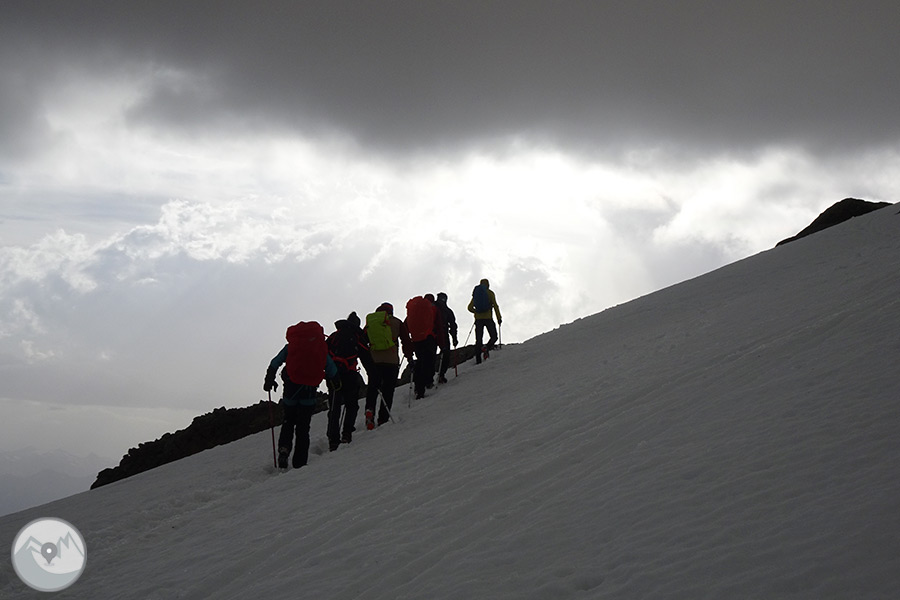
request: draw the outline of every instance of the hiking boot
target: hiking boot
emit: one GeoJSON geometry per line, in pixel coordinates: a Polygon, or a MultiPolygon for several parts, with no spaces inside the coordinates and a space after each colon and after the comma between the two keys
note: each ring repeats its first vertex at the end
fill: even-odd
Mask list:
{"type": "Polygon", "coordinates": [[[351,443],[352,439],[352,433],[350,432],[346,432],[342,435],[341,439],[341,443],[351,443]]]}
{"type": "Polygon", "coordinates": [[[374,412],[370,410],[365,410],[365,421],[367,430],[372,430],[375,428],[374,417],[374,412]]]}
{"type": "Polygon", "coordinates": [[[288,461],[290,450],[280,446],[278,454],[278,467],[281,469],[288,469],[288,461]]]}
{"type": "Polygon", "coordinates": [[[448,383],[448,381],[445,376],[441,375],[438,380],[439,385],[440,384],[444,384],[448,383]]]}
{"type": "Polygon", "coordinates": [[[329,442],[329,451],[333,452],[339,448],[341,442],[329,442]]]}

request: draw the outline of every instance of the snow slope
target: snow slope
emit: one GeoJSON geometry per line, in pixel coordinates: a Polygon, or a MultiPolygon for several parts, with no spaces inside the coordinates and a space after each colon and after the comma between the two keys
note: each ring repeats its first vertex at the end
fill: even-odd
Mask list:
{"type": "MultiPolygon", "coordinates": [[[[896,598],[900,585],[900,378],[897,374],[900,218],[892,206],[498,351],[484,366],[462,365],[459,377],[408,410],[405,389],[398,390],[397,423],[358,433],[352,445],[323,453],[325,424],[321,414],[313,421],[316,453],[306,469],[271,474],[271,439],[267,432],[159,468],[124,481],[0,519],[0,537],[11,542],[19,528],[38,516],[55,516],[75,524],[87,541],[87,571],[59,598],[386,598],[685,598],[896,598]]],[[[0,564],[0,598],[31,598],[8,562],[0,564]]]]}

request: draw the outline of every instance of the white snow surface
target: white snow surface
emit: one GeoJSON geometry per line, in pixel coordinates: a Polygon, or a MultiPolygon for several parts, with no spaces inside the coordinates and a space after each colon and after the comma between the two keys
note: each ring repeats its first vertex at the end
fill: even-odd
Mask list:
{"type": "MultiPolygon", "coordinates": [[[[114,484],[1,518],[0,536],[10,544],[18,530],[36,517],[55,516],[76,525],[87,542],[87,568],[79,581],[57,598],[387,599],[738,598],[897,598],[900,594],[900,309],[900,218],[895,205],[497,351],[484,365],[462,364],[457,377],[408,409],[406,388],[398,388],[394,415],[403,421],[368,432],[360,425],[352,444],[326,453],[324,414],[314,417],[311,463],[303,469],[273,474],[271,438],[267,431],[114,484]]],[[[0,566],[0,598],[44,597],[20,584],[8,560],[0,566]]]]}

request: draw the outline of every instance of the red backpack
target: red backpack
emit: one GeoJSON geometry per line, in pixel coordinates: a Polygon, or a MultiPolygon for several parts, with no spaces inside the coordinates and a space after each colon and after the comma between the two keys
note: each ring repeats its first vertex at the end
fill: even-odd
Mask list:
{"type": "Polygon", "coordinates": [[[406,306],[407,312],[407,326],[411,338],[414,343],[425,339],[429,336],[435,336],[434,326],[436,307],[429,301],[421,296],[416,296],[408,301],[406,306]]]}
{"type": "Polygon", "coordinates": [[[328,350],[324,330],[320,324],[314,321],[306,322],[301,322],[289,327],[286,332],[286,337],[288,344],[288,355],[286,361],[285,369],[290,380],[296,384],[317,387],[324,379],[327,355],[328,350]]]}

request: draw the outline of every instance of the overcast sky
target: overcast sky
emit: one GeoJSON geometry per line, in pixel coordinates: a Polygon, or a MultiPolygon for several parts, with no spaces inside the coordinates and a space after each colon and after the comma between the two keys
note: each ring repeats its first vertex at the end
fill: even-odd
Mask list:
{"type": "Polygon", "coordinates": [[[896,30],[900,9],[895,1],[832,1],[410,2],[111,2],[7,0],[0,4],[0,411],[0,451],[30,445],[118,457],[136,443],[187,425],[192,417],[220,406],[241,406],[261,400],[264,368],[283,343],[285,327],[299,320],[319,320],[330,333],[333,321],[354,310],[365,314],[387,299],[401,310],[412,295],[445,290],[461,322],[461,343],[472,324],[465,307],[474,284],[488,276],[504,313],[503,342],[514,342],[763,250],[800,230],[829,205],[847,196],[895,202],[900,194],[900,38],[896,30]]]}

